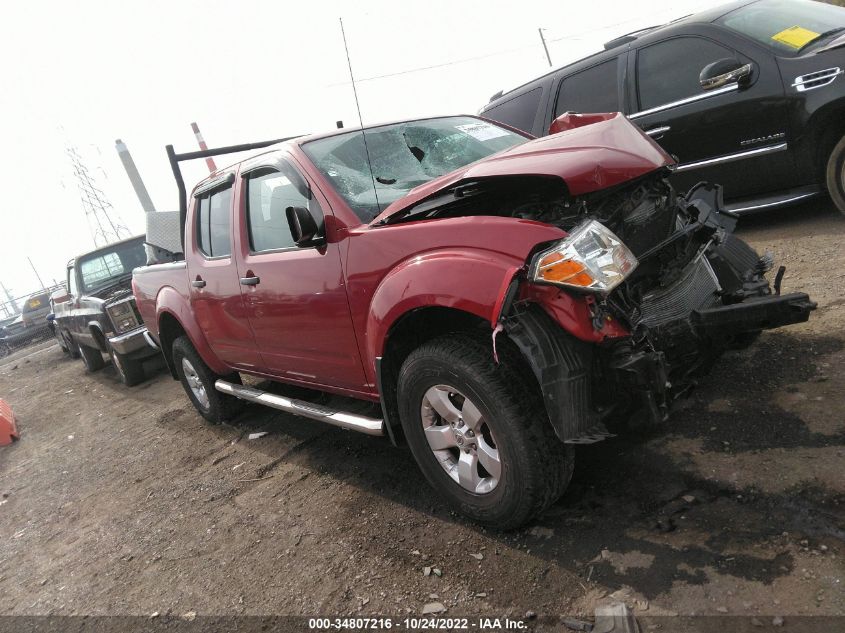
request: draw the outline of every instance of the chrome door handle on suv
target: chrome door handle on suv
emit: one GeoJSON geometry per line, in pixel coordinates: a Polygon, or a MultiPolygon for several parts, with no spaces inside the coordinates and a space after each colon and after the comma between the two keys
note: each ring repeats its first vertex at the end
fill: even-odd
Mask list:
{"type": "Polygon", "coordinates": [[[671,130],[671,126],[663,126],[659,127],[655,127],[645,131],[645,133],[654,139],[658,139],[662,137],[665,133],[671,130]]]}
{"type": "Polygon", "coordinates": [[[250,286],[258,285],[260,282],[260,278],[256,276],[246,277],[240,278],[241,285],[250,286]]]}

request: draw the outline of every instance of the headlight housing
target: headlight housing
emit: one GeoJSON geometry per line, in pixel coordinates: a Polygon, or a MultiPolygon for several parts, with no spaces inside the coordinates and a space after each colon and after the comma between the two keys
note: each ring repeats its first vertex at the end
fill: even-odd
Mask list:
{"type": "Polygon", "coordinates": [[[530,268],[530,277],[533,282],[551,284],[593,292],[607,294],[628,277],[638,264],[636,257],[615,234],[602,224],[593,219],[575,228],[569,236],[549,249],[539,253],[533,258],[530,268]]]}
{"type": "Polygon", "coordinates": [[[105,308],[114,326],[117,333],[122,334],[138,327],[140,323],[134,311],[133,300],[122,301],[105,308]]]}

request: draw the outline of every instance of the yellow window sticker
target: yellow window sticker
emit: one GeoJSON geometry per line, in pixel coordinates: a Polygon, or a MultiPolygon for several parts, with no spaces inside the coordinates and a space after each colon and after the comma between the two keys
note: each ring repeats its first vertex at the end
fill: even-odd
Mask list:
{"type": "Polygon", "coordinates": [[[771,39],[796,49],[799,49],[818,37],[821,34],[798,26],[793,26],[773,35],[771,39]]]}

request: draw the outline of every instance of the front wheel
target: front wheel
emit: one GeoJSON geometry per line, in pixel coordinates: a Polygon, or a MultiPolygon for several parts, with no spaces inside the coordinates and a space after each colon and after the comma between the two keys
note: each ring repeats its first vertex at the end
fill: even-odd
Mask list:
{"type": "Polygon", "coordinates": [[[87,373],[92,373],[104,368],[105,364],[100,350],[81,344],[78,345],[78,349],[87,373]]]}
{"type": "Polygon", "coordinates": [[[495,364],[490,343],[467,336],[451,335],[430,341],[411,353],[402,366],[398,381],[400,417],[404,433],[417,463],[427,479],[459,512],[480,523],[500,529],[515,529],[541,513],[564,492],[572,476],[574,462],[572,449],[557,438],[547,417],[538,388],[527,381],[514,363],[516,351],[502,353],[508,341],[499,341],[501,364],[495,364]]]}
{"type": "Polygon", "coordinates": [[[243,401],[217,391],[214,386],[217,379],[224,378],[228,381],[240,384],[240,378],[237,373],[226,376],[216,375],[203,361],[188,338],[183,335],[174,341],[172,349],[172,358],[178,376],[187,395],[199,413],[209,422],[213,424],[218,424],[231,419],[238,413],[243,406],[243,401]]]}
{"type": "Polygon", "coordinates": [[[110,350],[110,355],[112,363],[122,383],[127,386],[134,386],[142,382],[146,377],[142,362],[119,353],[114,350],[110,350]]]}
{"type": "Polygon", "coordinates": [[[834,148],[828,161],[826,172],[826,183],[829,194],[839,211],[845,214],[845,137],[843,137],[834,148]]]}

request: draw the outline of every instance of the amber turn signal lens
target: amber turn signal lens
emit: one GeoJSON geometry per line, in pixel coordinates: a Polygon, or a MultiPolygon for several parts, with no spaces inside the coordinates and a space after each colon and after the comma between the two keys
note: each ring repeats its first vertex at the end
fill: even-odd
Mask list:
{"type": "Polygon", "coordinates": [[[555,252],[548,255],[540,260],[538,270],[538,275],[543,281],[561,283],[566,282],[581,286],[588,286],[592,282],[592,278],[583,272],[585,268],[583,264],[572,260],[565,260],[560,253],[555,252]]]}
{"type": "Polygon", "coordinates": [[[609,292],[625,279],[636,267],[638,262],[635,256],[615,234],[597,221],[591,220],[575,228],[569,236],[549,249],[538,254],[532,263],[530,276],[534,282],[547,283],[603,293],[609,292]]]}

